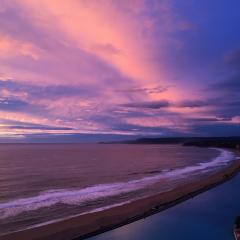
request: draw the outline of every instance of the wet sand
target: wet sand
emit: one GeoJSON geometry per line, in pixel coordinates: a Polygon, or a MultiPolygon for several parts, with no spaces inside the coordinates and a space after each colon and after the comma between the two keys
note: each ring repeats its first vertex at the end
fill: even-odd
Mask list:
{"type": "Polygon", "coordinates": [[[221,183],[230,179],[240,170],[240,162],[238,159],[226,168],[203,179],[182,185],[173,190],[137,200],[133,202],[120,206],[115,207],[98,212],[86,214],[60,221],[51,223],[30,229],[20,231],[6,235],[0,237],[0,240],[26,240],[30,239],[33,240],[37,239],[39,240],[43,239],[50,240],[59,239],[57,240],[74,239],[83,239],[115,228],[135,221],[148,216],[154,214],[192,197],[221,183]]]}

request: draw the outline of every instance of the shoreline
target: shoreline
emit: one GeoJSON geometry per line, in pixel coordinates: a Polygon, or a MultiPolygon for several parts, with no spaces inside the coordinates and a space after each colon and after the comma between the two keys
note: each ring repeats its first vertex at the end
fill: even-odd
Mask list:
{"type": "Polygon", "coordinates": [[[41,239],[85,239],[110,230],[147,217],[164,210],[184,201],[212,188],[234,177],[240,171],[240,160],[236,160],[225,168],[215,173],[200,180],[197,180],[190,183],[182,184],[176,189],[139,199],[129,203],[111,208],[98,212],[94,212],[81,215],[31,228],[26,229],[0,236],[0,240],[36,239],[40,240],[41,239]]]}

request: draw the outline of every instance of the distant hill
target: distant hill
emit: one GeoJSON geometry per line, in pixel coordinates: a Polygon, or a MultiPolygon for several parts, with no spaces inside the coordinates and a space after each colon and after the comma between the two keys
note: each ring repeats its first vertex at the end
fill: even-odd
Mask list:
{"type": "MultiPolygon", "coordinates": [[[[189,146],[210,147],[216,147],[229,148],[240,149],[240,137],[178,137],[174,138],[141,138],[134,140],[120,141],[116,142],[112,142],[110,143],[133,144],[181,144],[185,146],[189,146]]],[[[104,143],[108,143],[106,142],[101,142],[104,143]]]]}

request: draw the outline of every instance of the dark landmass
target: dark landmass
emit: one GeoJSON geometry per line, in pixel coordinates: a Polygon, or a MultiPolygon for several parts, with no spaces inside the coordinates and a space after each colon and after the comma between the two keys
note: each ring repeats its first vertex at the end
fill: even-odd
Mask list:
{"type": "Polygon", "coordinates": [[[196,139],[189,141],[184,142],[183,145],[186,146],[191,146],[208,147],[226,148],[239,149],[240,149],[240,137],[223,137],[221,138],[210,138],[196,139]]]}
{"type": "MultiPolygon", "coordinates": [[[[227,148],[236,149],[240,149],[240,137],[177,137],[175,138],[140,138],[135,140],[125,141],[112,142],[110,143],[133,144],[181,144],[185,146],[189,146],[208,147],[227,148]]],[[[106,142],[101,142],[106,144],[108,143],[106,142]]]]}

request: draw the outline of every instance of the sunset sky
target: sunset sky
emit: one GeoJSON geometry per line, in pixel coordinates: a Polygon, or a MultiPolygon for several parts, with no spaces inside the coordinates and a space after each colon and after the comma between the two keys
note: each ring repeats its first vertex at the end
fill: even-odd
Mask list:
{"type": "Polygon", "coordinates": [[[240,135],[240,0],[91,0],[0,0],[0,139],[28,139],[40,137],[49,138],[66,136],[83,137],[89,134],[111,136],[115,135],[130,136],[221,136],[240,135]]]}

